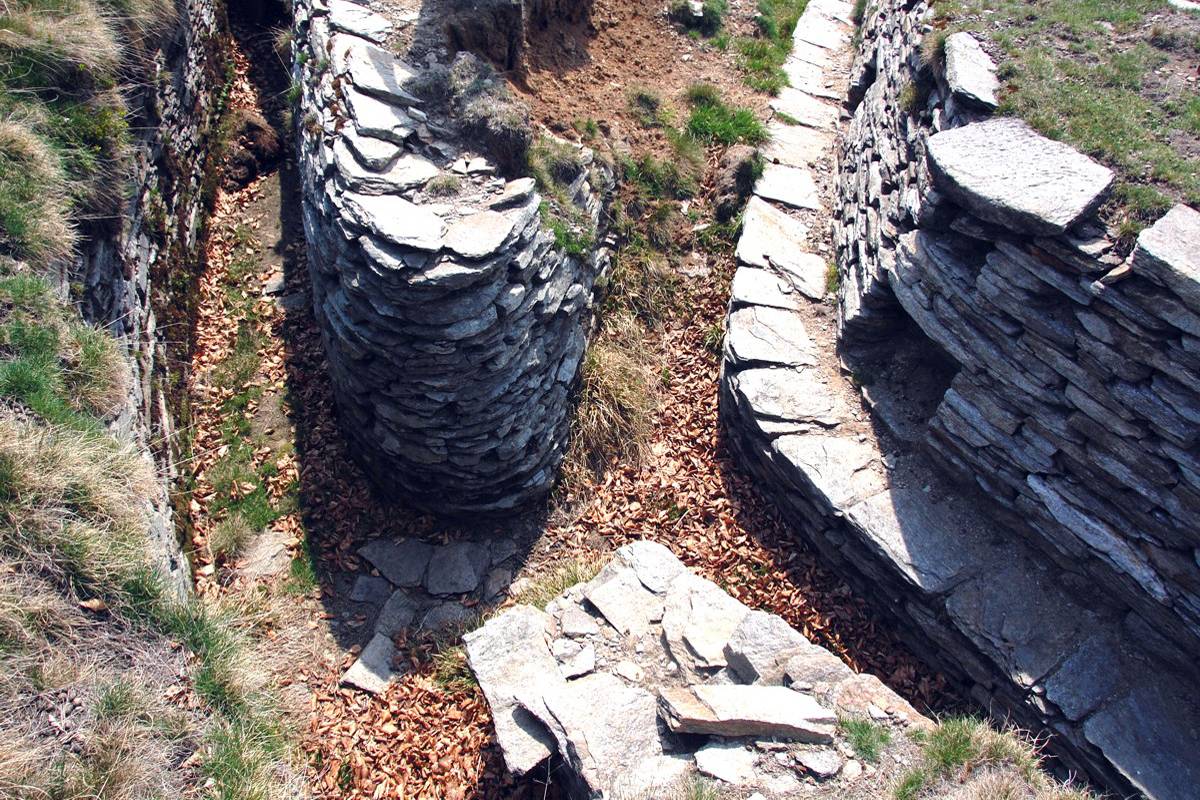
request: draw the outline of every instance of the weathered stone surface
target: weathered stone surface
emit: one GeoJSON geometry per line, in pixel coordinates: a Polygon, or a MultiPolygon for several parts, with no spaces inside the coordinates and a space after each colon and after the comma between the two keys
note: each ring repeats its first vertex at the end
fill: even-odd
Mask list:
{"type": "Polygon", "coordinates": [[[557,663],[547,647],[547,630],[552,621],[545,613],[528,606],[517,606],[489,620],[480,628],[464,636],[468,661],[489,703],[498,742],[509,770],[521,776],[546,759],[555,745],[555,739],[540,720],[545,711],[529,698],[524,701],[535,705],[537,713],[518,703],[516,695],[533,687],[550,692],[557,683],[565,683],[559,673],[557,663]]]}
{"type": "Polygon", "coordinates": [[[383,43],[391,33],[392,27],[386,18],[369,10],[369,9],[350,0],[329,0],[329,21],[334,29],[370,40],[376,43],[383,43]]]}
{"type": "Polygon", "coordinates": [[[375,95],[383,99],[407,105],[419,105],[420,101],[405,89],[406,84],[415,76],[408,67],[397,60],[393,54],[354,36],[336,34],[330,38],[330,53],[336,74],[348,75],[355,87],[368,94],[375,95]]]}
{"type": "Polygon", "coordinates": [[[842,419],[837,410],[835,399],[821,380],[815,367],[797,368],[755,368],[743,370],[730,378],[735,390],[746,407],[759,417],[786,422],[803,423],[825,427],[835,427],[842,419]]]}
{"type": "Polygon", "coordinates": [[[949,35],[945,41],[945,77],[950,90],[957,98],[982,109],[991,110],[997,107],[996,93],[999,88],[995,64],[971,33],[961,31],[949,35]]]}
{"type": "Polygon", "coordinates": [[[832,743],[836,716],[809,696],[784,687],[772,686],[700,685],[687,688],[669,688],[660,691],[660,712],[671,729],[681,733],[767,737],[775,736],[810,743],[832,743]]]}
{"type": "Polygon", "coordinates": [[[663,616],[663,600],[645,588],[633,569],[620,569],[610,576],[600,575],[586,588],[584,596],[602,613],[607,621],[620,633],[640,634],[648,631],[652,623],[661,620],[663,616]]]}
{"type": "Polygon", "coordinates": [[[795,167],[807,167],[815,163],[826,155],[834,140],[834,135],[832,131],[785,123],[780,121],[772,121],[768,126],[769,141],[762,149],[762,155],[767,161],[795,167]]]}
{"type": "Polygon", "coordinates": [[[686,569],[676,556],[664,545],[648,540],[638,540],[623,546],[617,551],[616,560],[632,569],[645,587],[651,591],[660,594],[664,593],[678,576],[684,573],[686,569]]]}
{"type": "Polygon", "coordinates": [[[405,589],[397,589],[390,596],[381,609],[375,623],[375,632],[390,638],[412,625],[421,611],[421,607],[417,600],[405,589]]]}
{"type": "Polygon", "coordinates": [[[698,668],[718,668],[726,665],[724,650],[725,645],[749,609],[711,582],[685,572],[671,583],[665,598],[665,607],[662,618],[662,628],[671,655],[686,671],[698,668]]]}
{"type": "Polygon", "coordinates": [[[777,112],[785,114],[798,122],[800,126],[825,130],[831,130],[836,126],[839,115],[838,107],[826,101],[801,90],[786,86],[778,95],[770,101],[770,107],[777,112]]]}
{"type": "Polygon", "coordinates": [[[444,595],[465,593],[474,591],[484,576],[490,560],[485,543],[462,541],[439,547],[432,553],[423,581],[425,589],[432,594],[444,595]]]}
{"type": "Polygon", "coordinates": [[[756,776],[755,767],[756,757],[754,753],[739,744],[710,744],[697,751],[695,757],[697,768],[701,773],[730,784],[739,786],[753,783],[756,776]]]}
{"type": "Polygon", "coordinates": [[[380,603],[386,600],[392,592],[391,584],[384,578],[359,574],[353,585],[349,596],[352,601],[367,603],[380,603]]]}
{"type": "Polygon", "coordinates": [[[791,310],[766,307],[748,307],[736,310],[730,314],[725,339],[726,347],[735,363],[742,364],[755,362],[785,366],[814,366],[817,362],[815,347],[805,330],[801,317],[791,310]]]}
{"type": "Polygon", "coordinates": [[[744,217],[743,230],[736,249],[736,256],[741,263],[768,269],[772,268],[790,280],[793,286],[807,297],[818,300],[825,295],[826,260],[806,251],[807,230],[803,223],[772,207],[769,203],[755,197],[747,205],[744,217]]]}
{"type": "Polygon", "coordinates": [[[750,611],[743,618],[724,647],[727,664],[747,683],[774,684],[782,684],[789,659],[811,646],[807,639],[778,616],[759,611],[750,611]]]}
{"type": "Polygon", "coordinates": [[[510,216],[491,210],[487,210],[472,214],[456,221],[448,228],[443,246],[467,258],[481,258],[491,255],[499,250],[512,232],[515,220],[510,216]]]}
{"type": "Polygon", "coordinates": [[[768,164],[754,188],[755,195],[765,199],[777,201],[794,207],[813,210],[820,210],[822,206],[816,185],[808,169],[780,164],[768,164]]]}
{"type": "Polygon", "coordinates": [[[827,779],[836,775],[842,769],[842,759],[835,751],[825,749],[804,751],[797,754],[796,759],[804,769],[818,779],[827,779]]]}
{"type": "Polygon", "coordinates": [[[415,131],[416,123],[402,107],[394,105],[358,91],[350,87],[344,93],[349,112],[354,122],[354,127],[360,135],[402,144],[415,131]]]}
{"type": "Polygon", "coordinates": [[[533,178],[525,177],[508,182],[501,193],[489,201],[489,207],[493,209],[503,209],[523,204],[532,197],[537,184],[533,178]]]}
{"type": "Polygon", "coordinates": [[[374,694],[384,691],[396,675],[392,665],[395,648],[390,638],[381,634],[375,634],[363,650],[360,656],[355,662],[341,677],[341,683],[353,686],[367,692],[374,694]]]}
{"type": "Polygon", "coordinates": [[[1174,207],[1153,225],[1141,232],[1130,262],[1135,273],[1146,276],[1176,293],[1183,302],[1194,311],[1200,312],[1200,212],[1181,204],[1174,207]]]}
{"type": "Polygon", "coordinates": [[[346,209],[353,221],[367,230],[394,244],[421,250],[435,251],[441,248],[446,227],[441,217],[427,209],[416,205],[396,195],[368,195],[348,192],[343,197],[346,209]]]}
{"type": "Polygon", "coordinates": [[[1095,211],[1106,198],[1114,178],[1112,171],[1068,146],[1041,136],[1022,121],[1006,118],[985,121],[942,132],[930,137],[928,145],[929,165],[938,187],[979,217],[1018,232],[1033,235],[1053,235],[1062,233],[1095,211]]]}
{"type": "Polygon", "coordinates": [[[376,539],[369,542],[359,550],[359,554],[370,563],[394,585],[404,587],[412,587],[420,584],[427,568],[433,550],[432,546],[418,540],[409,539],[397,540],[376,539]]]}
{"type": "Polygon", "coordinates": [[[730,291],[731,302],[736,305],[752,305],[797,311],[802,300],[789,283],[768,270],[742,266],[735,271],[730,291]]]}

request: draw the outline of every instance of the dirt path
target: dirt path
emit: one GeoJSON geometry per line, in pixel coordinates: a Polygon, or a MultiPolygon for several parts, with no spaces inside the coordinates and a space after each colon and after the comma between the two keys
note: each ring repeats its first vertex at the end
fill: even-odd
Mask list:
{"type": "MultiPolygon", "coordinates": [[[[442,643],[415,633],[400,642],[412,669],[380,697],[337,685],[371,629],[372,609],[347,599],[355,577],[370,569],[355,553],[370,535],[453,539],[464,531],[387,504],[374,494],[339,436],[318,328],[312,315],[294,175],[287,163],[244,188],[219,194],[212,222],[190,395],[195,423],[192,516],[200,590],[244,605],[263,604],[265,635],[260,666],[280,692],[302,738],[314,796],[332,798],[399,797],[545,797],[556,785],[552,775],[536,775],[517,785],[507,777],[491,739],[488,709],[477,687],[447,678],[433,655],[442,643]],[[239,517],[252,529],[226,550],[231,518],[239,517]]],[[[723,319],[734,262],[730,252],[695,252],[677,310],[644,344],[662,353],[662,395],[646,457],[640,465],[615,464],[570,512],[540,512],[497,526],[537,539],[519,579],[565,557],[606,552],[633,538],[654,538],[749,605],[778,613],[859,670],[870,671],[920,705],[935,704],[944,687],[868,614],[864,604],[790,536],[778,516],[730,462],[717,418],[718,359],[706,341],[723,319]]],[[[278,92],[260,73],[271,54],[266,35],[258,31],[238,56],[234,106],[251,111],[278,103],[278,92]]],[[[629,41],[615,22],[594,53],[598,65],[629,41]]],[[[722,57],[707,65],[726,85],[738,82],[731,61],[722,57]]],[[[655,87],[665,94],[679,92],[691,69],[655,87]]],[[[610,102],[602,92],[585,102],[610,102]]]]}

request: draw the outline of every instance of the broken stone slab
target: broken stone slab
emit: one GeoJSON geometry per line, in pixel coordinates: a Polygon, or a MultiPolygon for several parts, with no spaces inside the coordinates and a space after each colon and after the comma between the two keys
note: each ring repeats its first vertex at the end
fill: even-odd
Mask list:
{"type": "Polygon", "coordinates": [[[558,662],[563,677],[568,679],[578,677],[592,672],[596,665],[596,656],[595,647],[589,643],[582,644],[570,639],[559,639],[554,641],[551,647],[552,652],[558,662]]]}
{"type": "Polygon", "coordinates": [[[819,780],[823,780],[835,777],[842,767],[842,759],[835,751],[826,749],[801,751],[795,755],[796,761],[809,773],[819,780]]]}
{"type": "Polygon", "coordinates": [[[695,757],[696,765],[699,772],[727,783],[738,786],[754,783],[756,778],[755,766],[756,758],[755,753],[738,744],[726,743],[714,743],[705,746],[696,752],[695,757]]]}
{"type": "Polygon", "coordinates": [[[489,207],[496,210],[522,205],[533,195],[536,187],[535,179],[528,177],[523,177],[508,182],[501,193],[488,201],[489,207]]]}
{"type": "Polygon", "coordinates": [[[731,304],[736,305],[752,305],[798,311],[800,307],[799,294],[793,291],[789,283],[768,270],[741,266],[735,271],[730,290],[731,304]]]}
{"type": "Polygon", "coordinates": [[[450,225],[445,238],[444,247],[465,257],[474,259],[483,258],[497,252],[512,233],[515,220],[510,216],[491,210],[484,210],[461,218],[450,225]]]}
{"type": "Polygon", "coordinates": [[[652,624],[662,619],[664,611],[664,601],[644,586],[633,569],[620,567],[606,575],[602,572],[584,589],[584,598],[599,610],[606,620],[620,633],[640,635],[648,631],[652,624]]]}
{"type": "Polygon", "coordinates": [[[819,13],[804,13],[797,23],[793,38],[795,43],[808,43],[830,50],[838,50],[849,43],[851,35],[850,27],[838,20],[819,13]]]}
{"type": "Polygon", "coordinates": [[[1191,310],[1200,312],[1200,212],[1180,203],[1174,207],[1154,224],[1140,233],[1130,261],[1135,274],[1143,275],[1176,293],[1191,310]]]}
{"type": "Polygon", "coordinates": [[[662,630],[671,656],[687,674],[694,674],[697,669],[714,669],[726,666],[725,645],[741,621],[749,611],[747,607],[720,589],[716,584],[685,571],[672,582],[666,594],[664,611],[662,617],[662,630]]]}
{"type": "Polygon", "coordinates": [[[968,105],[985,110],[995,110],[998,105],[996,94],[1000,84],[996,76],[996,65],[972,34],[967,32],[956,32],[945,39],[945,76],[948,87],[954,95],[968,105]]]}
{"type": "Polygon", "coordinates": [[[537,716],[517,701],[515,694],[535,685],[551,691],[557,681],[565,684],[547,642],[547,632],[552,620],[546,613],[530,606],[516,606],[488,620],[482,627],[463,636],[468,661],[490,705],[496,737],[509,771],[522,776],[547,758],[555,747],[555,739],[539,719],[548,714],[539,702],[526,698],[525,702],[535,704],[537,716]]]}
{"type": "Polygon", "coordinates": [[[752,197],[747,204],[743,220],[743,230],[736,249],[736,257],[742,264],[777,270],[800,292],[811,299],[820,300],[826,293],[826,261],[819,256],[805,252],[807,229],[805,225],[758,197],[752,197]]]}
{"type": "Polygon", "coordinates": [[[937,188],[979,217],[1019,233],[1044,236],[1061,234],[1095,212],[1107,197],[1115,176],[1112,171],[1067,145],[1041,136],[1021,120],[1006,118],[983,121],[937,133],[928,140],[928,162],[937,188]]]}
{"type": "Polygon", "coordinates": [[[384,173],[389,170],[402,153],[398,145],[380,138],[361,135],[356,131],[354,126],[348,126],[342,130],[342,138],[346,143],[350,151],[359,163],[368,170],[378,173],[384,173]]]}
{"type": "Polygon", "coordinates": [[[755,417],[826,428],[832,428],[841,423],[843,416],[838,410],[836,399],[826,384],[820,380],[817,367],[763,367],[742,370],[730,378],[731,385],[743,404],[751,410],[755,417]]]}
{"type": "Polygon", "coordinates": [[[790,310],[758,306],[735,309],[729,316],[725,344],[732,361],[737,364],[760,363],[788,366],[811,366],[817,364],[816,347],[809,337],[799,314],[790,310]]]}
{"type": "Polygon", "coordinates": [[[392,583],[401,587],[414,587],[420,585],[434,548],[427,543],[411,539],[393,540],[375,539],[363,546],[358,553],[392,583]]]}
{"type": "Polygon", "coordinates": [[[773,111],[784,114],[798,122],[800,126],[830,131],[835,129],[841,111],[838,107],[822,99],[793,87],[785,87],[769,104],[773,111]]]}
{"type": "Polygon", "coordinates": [[[487,544],[468,541],[461,541],[438,547],[432,553],[423,583],[425,588],[430,594],[441,595],[461,594],[471,592],[479,585],[490,563],[490,555],[487,549],[487,544]]]}
{"type": "Polygon", "coordinates": [[[563,611],[559,620],[560,629],[563,635],[572,638],[581,638],[598,634],[600,630],[595,618],[585,610],[574,604],[569,604],[563,611]]]}
{"type": "Polygon", "coordinates": [[[388,636],[376,633],[364,648],[356,661],[341,677],[340,682],[373,694],[383,692],[396,676],[392,663],[396,648],[388,636]]]}
{"type": "Polygon", "coordinates": [[[386,18],[351,0],[329,0],[329,19],[331,27],[335,30],[364,38],[379,44],[385,42],[392,30],[392,26],[386,18]]]}
{"type": "Polygon", "coordinates": [[[822,206],[816,185],[809,171],[805,168],[788,166],[780,164],[768,164],[754,187],[754,193],[763,199],[774,200],[797,208],[820,210],[822,206]]]}
{"type": "Polygon", "coordinates": [[[388,51],[353,36],[336,33],[331,39],[331,55],[334,72],[339,75],[347,75],[354,86],[361,91],[398,104],[419,106],[421,101],[403,88],[416,76],[408,67],[400,62],[388,51]]]}
{"type": "Polygon", "coordinates": [[[845,436],[818,435],[810,434],[780,436],[774,442],[772,448],[785,463],[795,470],[795,474],[812,496],[826,499],[834,508],[844,508],[884,491],[886,486],[880,454],[876,446],[872,443],[845,436]]]}
{"type": "Polygon", "coordinates": [[[776,737],[808,743],[827,744],[832,742],[837,718],[831,711],[823,707],[811,696],[780,686],[750,686],[730,684],[663,688],[660,692],[659,711],[668,726],[674,732],[735,737],[741,736],[776,737]]]}
{"type": "Polygon", "coordinates": [[[760,611],[754,610],[746,614],[725,645],[725,654],[728,665],[744,682],[752,684],[782,685],[787,665],[793,656],[811,646],[807,639],[778,616],[760,611]]]}
{"type": "Polygon", "coordinates": [[[375,623],[375,633],[391,637],[411,626],[421,610],[421,604],[404,589],[396,589],[387,600],[381,609],[375,623]]]}
{"type": "Polygon", "coordinates": [[[362,135],[401,144],[412,134],[417,124],[404,109],[348,87],[344,93],[350,116],[353,120],[355,129],[362,135]]]}
{"type": "Polygon", "coordinates": [[[370,195],[347,192],[342,196],[344,210],[350,220],[359,226],[392,243],[419,250],[436,251],[441,248],[446,227],[441,217],[429,210],[416,205],[397,195],[370,195]]]}
{"type": "Polygon", "coordinates": [[[643,688],[627,685],[611,674],[597,673],[568,682],[547,687],[527,708],[538,717],[554,737],[558,752],[570,766],[570,776],[577,784],[575,796],[599,799],[612,796],[615,783],[623,776],[637,773],[648,760],[663,757],[663,749],[656,723],[657,712],[655,697],[643,688]]]}

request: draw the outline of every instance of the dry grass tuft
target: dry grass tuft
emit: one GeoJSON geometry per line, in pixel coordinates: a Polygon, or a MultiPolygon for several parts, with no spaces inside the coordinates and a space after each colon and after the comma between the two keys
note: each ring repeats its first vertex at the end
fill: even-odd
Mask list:
{"type": "Polygon", "coordinates": [[[28,112],[23,116],[11,116],[0,121],[0,247],[19,257],[26,257],[36,264],[45,264],[69,256],[76,242],[76,231],[68,219],[69,201],[65,178],[56,157],[44,140],[32,131],[31,126],[37,122],[28,112]]]}
{"type": "Polygon", "coordinates": [[[599,572],[603,564],[602,560],[594,556],[571,559],[547,565],[528,577],[525,584],[514,597],[516,603],[531,605],[544,610],[547,604],[572,586],[592,580],[599,572]]]}
{"type": "Polygon", "coordinates": [[[32,69],[43,72],[45,78],[63,83],[75,80],[82,81],[80,88],[110,80],[116,73],[121,63],[121,47],[105,12],[87,0],[7,0],[0,9],[0,52],[5,53],[9,70],[32,69]]]}
{"type": "Polygon", "coordinates": [[[599,335],[589,348],[582,365],[582,381],[571,432],[571,441],[564,465],[564,479],[568,487],[581,485],[599,476],[612,460],[636,465],[642,458],[653,427],[653,415],[657,402],[657,376],[652,365],[653,354],[643,344],[643,329],[631,314],[617,313],[607,317],[599,335]]]}

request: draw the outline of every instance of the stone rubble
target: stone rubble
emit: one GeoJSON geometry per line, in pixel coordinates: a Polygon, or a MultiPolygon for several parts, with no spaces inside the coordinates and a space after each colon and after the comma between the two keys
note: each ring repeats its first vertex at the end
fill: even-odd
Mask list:
{"type": "MultiPolygon", "coordinates": [[[[594,281],[608,263],[604,246],[582,258],[564,253],[538,211],[543,199],[529,177],[499,178],[496,167],[461,141],[454,123],[413,95],[422,68],[402,63],[384,46],[391,27],[383,15],[346,0],[301,0],[295,12],[296,84],[302,88],[297,118],[306,233],[316,315],[322,327],[341,420],[370,476],[384,489],[437,513],[502,512],[546,494],[564,452],[568,423],[568,396],[582,361],[594,281]],[[451,198],[429,189],[436,183],[452,187],[451,198]]],[[[611,169],[581,148],[579,173],[568,198],[603,243],[606,197],[613,187],[611,169]]]]}
{"type": "MultiPolygon", "coordinates": [[[[748,212],[727,324],[720,408],[735,452],[804,538],[863,595],[876,598],[914,648],[982,704],[1032,730],[1056,733],[1047,746],[1068,766],[1122,792],[1172,800],[1193,796],[1200,771],[1191,755],[1200,745],[1194,658],[1200,647],[1200,458],[1200,359],[1200,213],[1180,205],[1140,235],[1133,255],[1123,260],[1092,217],[1114,180],[1110,170],[1011,119],[987,120],[985,104],[967,100],[992,79],[967,72],[988,64],[956,46],[957,74],[928,76],[919,52],[930,11],[926,2],[880,0],[868,4],[849,81],[850,120],[836,148],[838,162],[833,231],[839,269],[839,349],[852,371],[863,352],[889,360],[907,336],[928,365],[940,347],[952,364],[921,420],[903,425],[883,382],[862,374],[872,425],[864,425],[862,405],[833,365],[797,365],[807,304],[780,260],[767,256],[758,208],[748,212]],[[905,111],[904,93],[924,79],[921,107],[905,111]],[[793,314],[764,327],[762,314],[793,314]]],[[[791,125],[768,151],[774,160],[819,170],[824,130],[791,125]]],[[[822,671],[821,656],[803,651],[792,656],[783,673],[822,671]]],[[[788,258],[816,250],[801,231],[788,258]]],[[[934,378],[901,372],[895,379],[909,388],[934,378]]],[[[872,716],[871,701],[843,695],[872,716]]],[[[797,69],[807,80],[828,82],[811,70],[797,69]]],[[[807,39],[797,50],[807,60],[813,51],[807,39]]]]}
{"type": "Polygon", "coordinates": [[[866,705],[887,710],[882,723],[895,729],[924,728],[930,723],[875,679],[857,675],[835,657],[812,644],[778,617],[748,609],[713,584],[690,573],[670,551],[655,542],[639,541],[623,546],[593,580],[566,590],[543,610],[521,605],[509,607],[464,637],[468,661],[493,711],[498,742],[510,772],[525,774],[553,754],[566,766],[564,779],[572,798],[669,796],[697,772],[752,791],[758,789],[779,797],[809,797],[818,778],[836,789],[844,771],[835,747],[848,747],[838,725],[839,715],[867,719],[866,705]],[[726,662],[766,664],[771,650],[779,654],[818,651],[826,658],[811,658],[788,675],[775,664],[756,682],[725,666],[726,662]],[[627,606],[597,605],[591,599],[633,593],[634,585],[645,597],[627,606]],[[644,609],[652,605],[646,598],[654,598],[658,614],[634,614],[638,627],[629,626],[629,607],[644,609]],[[586,651],[586,666],[575,662],[586,651]]]}

